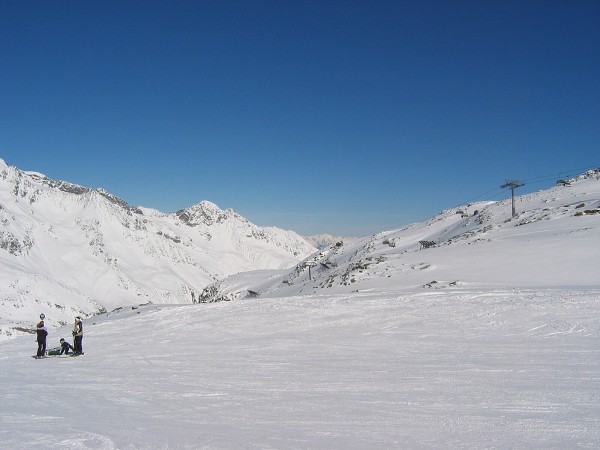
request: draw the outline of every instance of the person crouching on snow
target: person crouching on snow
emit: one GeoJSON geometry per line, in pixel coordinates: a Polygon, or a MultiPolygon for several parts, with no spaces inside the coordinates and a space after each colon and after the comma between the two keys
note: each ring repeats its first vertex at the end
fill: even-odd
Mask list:
{"type": "Polygon", "coordinates": [[[80,317],[79,316],[75,318],[75,323],[73,331],[74,341],[74,354],[83,354],[82,344],[83,334],[83,325],[80,317]]]}
{"type": "Polygon", "coordinates": [[[64,338],[61,338],[60,341],[61,346],[60,355],[64,354],[67,355],[69,354],[69,350],[73,351],[74,353],[74,347],[70,344],[67,342],[66,342],[64,338]]]}
{"type": "Polygon", "coordinates": [[[37,335],[37,339],[38,347],[37,354],[36,358],[41,358],[45,357],[46,349],[46,338],[48,333],[43,321],[40,321],[37,325],[36,331],[37,335]]]}

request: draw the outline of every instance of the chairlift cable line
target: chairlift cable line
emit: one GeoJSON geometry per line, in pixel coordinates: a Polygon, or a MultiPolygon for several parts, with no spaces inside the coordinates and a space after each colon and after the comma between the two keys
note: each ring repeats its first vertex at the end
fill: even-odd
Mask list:
{"type": "MultiPolygon", "coordinates": [[[[557,177],[571,178],[572,176],[567,174],[577,173],[581,171],[586,171],[595,169],[600,167],[600,164],[567,170],[560,172],[522,180],[525,183],[529,185],[542,183],[546,181],[549,181],[557,177]]],[[[467,204],[477,201],[484,201],[494,199],[495,197],[499,197],[503,190],[503,189],[496,187],[474,197],[465,203],[467,204]],[[494,193],[494,195],[488,195],[494,193]]],[[[460,202],[457,206],[464,204],[460,202]]]]}

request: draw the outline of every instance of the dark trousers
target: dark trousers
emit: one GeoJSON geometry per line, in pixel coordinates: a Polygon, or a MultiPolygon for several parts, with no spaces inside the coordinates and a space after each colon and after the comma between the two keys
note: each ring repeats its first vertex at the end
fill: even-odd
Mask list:
{"type": "Polygon", "coordinates": [[[37,355],[38,357],[45,356],[46,350],[46,341],[45,339],[42,341],[38,341],[38,346],[37,355]]]}
{"type": "Polygon", "coordinates": [[[74,347],[73,352],[76,353],[83,353],[82,346],[82,342],[83,336],[75,336],[74,339],[74,347]]]}

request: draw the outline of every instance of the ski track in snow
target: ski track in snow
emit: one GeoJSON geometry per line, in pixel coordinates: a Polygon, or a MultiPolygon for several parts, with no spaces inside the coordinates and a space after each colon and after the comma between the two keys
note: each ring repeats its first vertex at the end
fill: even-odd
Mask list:
{"type": "MultiPolygon", "coordinates": [[[[32,335],[0,343],[0,447],[8,449],[255,449],[522,448],[600,448],[600,291],[592,289],[486,290],[451,288],[440,291],[416,291],[243,300],[229,303],[176,306],[153,305],[87,319],[83,358],[30,359],[36,348],[32,335]]],[[[67,329],[51,330],[49,348],[69,334],[67,329]]]]}

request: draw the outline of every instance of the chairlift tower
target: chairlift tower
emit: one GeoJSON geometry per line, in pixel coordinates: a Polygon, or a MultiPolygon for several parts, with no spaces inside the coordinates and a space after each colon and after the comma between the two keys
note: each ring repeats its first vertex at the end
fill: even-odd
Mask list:
{"type": "Polygon", "coordinates": [[[514,193],[515,189],[524,185],[525,184],[520,181],[516,180],[506,180],[507,182],[501,186],[499,187],[504,188],[511,188],[512,206],[512,216],[513,218],[516,214],[515,203],[515,198],[514,193]]]}
{"type": "Polygon", "coordinates": [[[308,268],[309,272],[309,280],[312,280],[311,269],[311,268],[316,266],[317,264],[318,263],[314,261],[310,261],[305,263],[308,268]]]}

